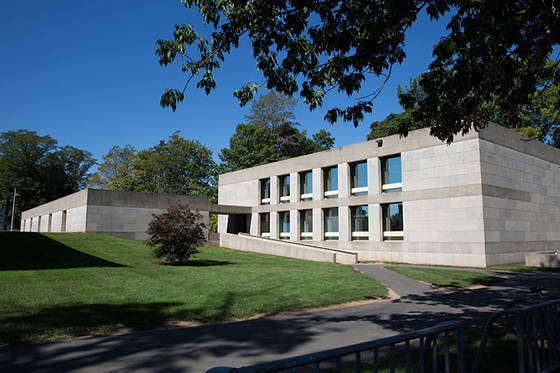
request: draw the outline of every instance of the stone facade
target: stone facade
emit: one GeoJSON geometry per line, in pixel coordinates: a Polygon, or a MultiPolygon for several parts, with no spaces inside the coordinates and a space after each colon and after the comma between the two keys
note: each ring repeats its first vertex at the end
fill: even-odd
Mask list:
{"type": "MultiPolygon", "coordinates": [[[[525,262],[525,252],[556,250],[560,247],[560,150],[535,141],[531,141],[510,130],[492,124],[479,133],[473,131],[448,145],[430,136],[428,129],[414,131],[405,138],[393,136],[221,175],[219,185],[219,203],[250,207],[251,213],[247,220],[247,233],[313,244],[358,252],[360,260],[378,260],[414,263],[482,266],[525,262]]],[[[218,232],[238,233],[231,230],[231,216],[219,216],[218,232]]]]}
{"type": "Polygon", "coordinates": [[[153,214],[159,214],[165,211],[170,205],[188,205],[194,210],[199,210],[207,227],[208,225],[210,207],[207,197],[185,196],[90,189],[86,189],[49,203],[40,206],[22,213],[21,231],[30,232],[78,232],[97,233],[134,240],[144,240],[148,238],[146,231],[153,214]]]}

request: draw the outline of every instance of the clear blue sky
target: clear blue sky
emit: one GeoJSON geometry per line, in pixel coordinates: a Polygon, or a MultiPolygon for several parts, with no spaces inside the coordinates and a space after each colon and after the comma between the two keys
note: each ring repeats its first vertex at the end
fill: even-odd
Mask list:
{"type": "MultiPolygon", "coordinates": [[[[148,148],[167,138],[179,129],[186,139],[198,140],[213,151],[216,159],[221,148],[227,147],[237,124],[243,122],[250,106],[240,108],[232,93],[246,82],[263,82],[263,78],[257,73],[250,49],[244,47],[237,50],[223,63],[220,72],[216,74],[218,89],[208,96],[192,84],[187,91],[185,100],[175,112],[159,107],[160,97],[165,88],[182,88],[187,76],[181,72],[179,64],[160,68],[155,51],[157,38],[171,38],[174,23],[202,24],[195,10],[186,10],[179,0],[104,0],[90,1],[62,0],[50,1],[26,0],[0,1],[0,132],[21,129],[35,131],[40,135],[49,135],[63,145],[69,145],[90,151],[98,161],[113,146],[131,144],[138,150],[148,148]]],[[[338,147],[365,141],[371,122],[384,119],[389,113],[401,111],[396,94],[397,85],[407,85],[411,78],[426,70],[431,59],[432,47],[445,32],[445,22],[432,22],[423,17],[409,32],[406,44],[407,59],[405,63],[394,68],[391,79],[376,102],[374,110],[356,130],[351,123],[328,124],[323,119],[326,109],[335,106],[343,107],[355,101],[333,91],[326,100],[324,107],[311,112],[301,103],[296,107],[296,119],[310,135],[323,128],[332,133],[338,147]]],[[[378,88],[382,81],[373,79],[366,83],[360,96],[365,96],[378,88]]]]}

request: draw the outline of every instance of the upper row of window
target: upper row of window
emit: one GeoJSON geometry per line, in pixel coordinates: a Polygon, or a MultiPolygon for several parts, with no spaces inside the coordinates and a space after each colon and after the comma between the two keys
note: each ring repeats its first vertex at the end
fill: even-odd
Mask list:
{"type": "MultiPolygon", "coordinates": [[[[381,174],[382,192],[398,192],[402,191],[401,156],[394,156],[381,158],[381,174]]],[[[350,164],[350,187],[352,196],[368,195],[368,169],[366,160],[350,164]]],[[[323,168],[323,196],[325,199],[338,198],[339,192],[338,166],[323,168]]],[[[300,172],[300,201],[311,201],[313,197],[313,175],[311,170],[300,172]]],[[[279,203],[290,203],[290,175],[278,176],[279,186],[279,203]]],[[[261,205],[270,205],[270,179],[260,179],[261,205]]]]}

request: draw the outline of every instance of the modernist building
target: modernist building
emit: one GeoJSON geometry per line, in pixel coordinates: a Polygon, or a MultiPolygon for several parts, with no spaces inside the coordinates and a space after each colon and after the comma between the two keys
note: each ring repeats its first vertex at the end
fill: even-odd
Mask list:
{"type": "MultiPolygon", "coordinates": [[[[146,231],[153,215],[162,213],[171,205],[187,205],[194,210],[198,210],[202,216],[203,221],[208,227],[209,213],[224,214],[232,212],[246,212],[247,208],[210,205],[207,197],[132,192],[94,189],[86,189],[26,211],[22,213],[20,231],[31,232],[81,232],[102,234],[122,238],[142,241],[148,238],[146,231]]],[[[210,244],[218,245],[217,237],[209,236],[210,244]]]]}
{"type": "Polygon", "coordinates": [[[510,263],[524,262],[526,252],[560,250],[560,150],[526,138],[513,131],[492,124],[478,133],[473,131],[448,145],[429,135],[428,128],[412,132],[406,137],[392,136],[221,175],[219,181],[219,204],[251,207],[251,213],[246,215],[220,215],[218,229],[221,234],[245,232],[253,235],[297,242],[303,242],[344,250],[356,251],[360,260],[476,266],[482,267],[510,263]]]}
{"type": "Polygon", "coordinates": [[[471,132],[448,145],[429,135],[428,129],[411,132],[407,138],[393,136],[221,175],[219,181],[219,205],[210,205],[206,197],[184,196],[87,189],[22,213],[21,230],[31,232],[91,232],[137,240],[146,240],[146,229],[153,214],[162,213],[169,205],[186,204],[200,211],[206,224],[210,213],[218,214],[218,237],[209,237],[212,245],[318,260],[339,261],[366,260],[474,266],[487,266],[524,262],[526,252],[560,251],[560,150],[526,138],[501,126],[492,125],[480,132],[471,132]],[[271,238],[264,241],[253,236],[271,238]]]}

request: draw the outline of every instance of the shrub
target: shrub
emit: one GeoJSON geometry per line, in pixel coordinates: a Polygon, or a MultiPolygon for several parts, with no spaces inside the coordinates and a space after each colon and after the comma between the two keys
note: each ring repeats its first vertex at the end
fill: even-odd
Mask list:
{"type": "Polygon", "coordinates": [[[216,233],[217,233],[218,218],[217,215],[213,214],[212,213],[209,217],[209,228],[208,226],[209,232],[216,233]]]}
{"type": "Polygon", "coordinates": [[[204,244],[206,240],[204,232],[205,225],[202,220],[202,216],[198,211],[194,212],[186,205],[169,206],[166,212],[158,215],[154,214],[152,220],[148,225],[147,234],[150,236],[146,243],[152,248],[152,255],[156,258],[163,258],[170,263],[175,264],[184,265],[188,263],[190,257],[199,252],[198,247],[204,244]]]}

